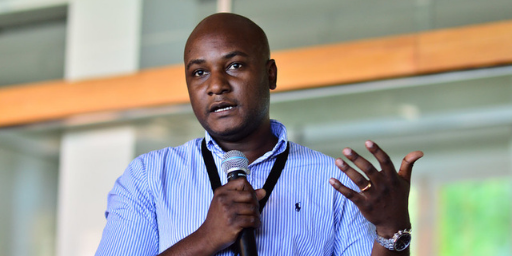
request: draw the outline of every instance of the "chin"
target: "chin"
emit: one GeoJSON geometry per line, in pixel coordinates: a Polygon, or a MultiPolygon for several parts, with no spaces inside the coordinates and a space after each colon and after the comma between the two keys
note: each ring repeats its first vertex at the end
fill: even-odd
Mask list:
{"type": "Polygon", "coordinates": [[[236,127],[226,127],[218,129],[212,129],[210,126],[210,129],[206,129],[211,136],[217,139],[220,139],[224,141],[238,141],[242,139],[247,136],[247,132],[245,131],[244,127],[238,126],[234,126],[236,127]]]}
{"type": "Polygon", "coordinates": [[[225,141],[235,141],[242,137],[240,132],[237,130],[233,130],[225,129],[227,130],[217,131],[208,131],[211,136],[215,138],[221,139],[225,141]]]}

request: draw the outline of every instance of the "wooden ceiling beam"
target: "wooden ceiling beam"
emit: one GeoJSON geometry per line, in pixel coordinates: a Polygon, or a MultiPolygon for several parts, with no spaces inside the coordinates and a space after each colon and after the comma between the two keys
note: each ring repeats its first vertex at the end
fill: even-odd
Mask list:
{"type": "MultiPolygon", "coordinates": [[[[475,68],[512,64],[512,21],[500,22],[381,38],[287,50],[271,53],[278,66],[278,87],[276,91],[288,91],[397,77],[410,76],[475,68]]],[[[143,70],[134,74],[72,82],[62,80],[22,85],[16,85],[0,88],[0,127],[18,125],[65,118],[77,115],[97,112],[126,110],[140,108],[187,103],[188,99],[184,76],[184,69],[182,65],[143,70]]]]}

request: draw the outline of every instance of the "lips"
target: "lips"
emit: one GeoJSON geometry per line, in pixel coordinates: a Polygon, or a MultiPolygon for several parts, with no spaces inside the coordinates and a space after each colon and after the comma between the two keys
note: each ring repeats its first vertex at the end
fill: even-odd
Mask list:
{"type": "Polygon", "coordinates": [[[236,107],[237,107],[237,105],[233,103],[229,102],[218,102],[213,104],[212,104],[209,109],[209,111],[215,113],[219,113],[225,111],[227,111],[236,107]]]}

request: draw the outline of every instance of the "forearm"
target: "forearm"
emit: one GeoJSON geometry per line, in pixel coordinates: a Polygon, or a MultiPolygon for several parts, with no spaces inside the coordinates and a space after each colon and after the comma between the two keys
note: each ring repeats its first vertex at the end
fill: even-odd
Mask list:
{"type": "Polygon", "coordinates": [[[259,202],[265,195],[265,191],[261,189],[254,191],[246,179],[238,179],[229,182],[225,185],[215,190],[214,195],[205,222],[194,232],[163,252],[160,256],[179,255],[205,255],[212,255],[224,249],[233,244],[242,229],[247,228],[257,228],[260,224],[259,202]]]}
{"type": "Polygon", "coordinates": [[[209,241],[206,235],[200,229],[186,237],[163,252],[158,256],[169,256],[173,255],[185,256],[191,255],[204,256],[212,255],[223,248],[218,248],[212,245],[211,241],[209,241]]]}
{"type": "Polygon", "coordinates": [[[382,246],[376,241],[375,240],[373,247],[371,255],[374,256],[408,256],[410,255],[410,251],[408,247],[406,250],[400,252],[394,251],[392,251],[382,246]]]}

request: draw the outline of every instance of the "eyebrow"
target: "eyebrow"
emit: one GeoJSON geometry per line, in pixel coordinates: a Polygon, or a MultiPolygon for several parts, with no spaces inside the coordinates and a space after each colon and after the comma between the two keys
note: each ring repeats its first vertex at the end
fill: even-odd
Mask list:
{"type": "Polygon", "coordinates": [[[224,59],[229,59],[239,55],[242,56],[247,57],[249,56],[245,53],[241,51],[234,51],[232,52],[231,52],[223,56],[224,59]]]}
{"type": "Polygon", "coordinates": [[[207,62],[203,59],[195,59],[190,61],[189,61],[186,67],[186,71],[187,70],[189,69],[191,65],[197,64],[201,64],[207,62]]]}
{"type": "MultiPolygon", "coordinates": [[[[230,59],[236,56],[241,56],[248,57],[248,54],[245,53],[241,51],[233,51],[226,54],[221,58],[226,59],[230,59]]],[[[206,62],[204,59],[195,59],[188,62],[186,67],[187,71],[190,67],[191,66],[195,64],[202,64],[206,62]]]]}

